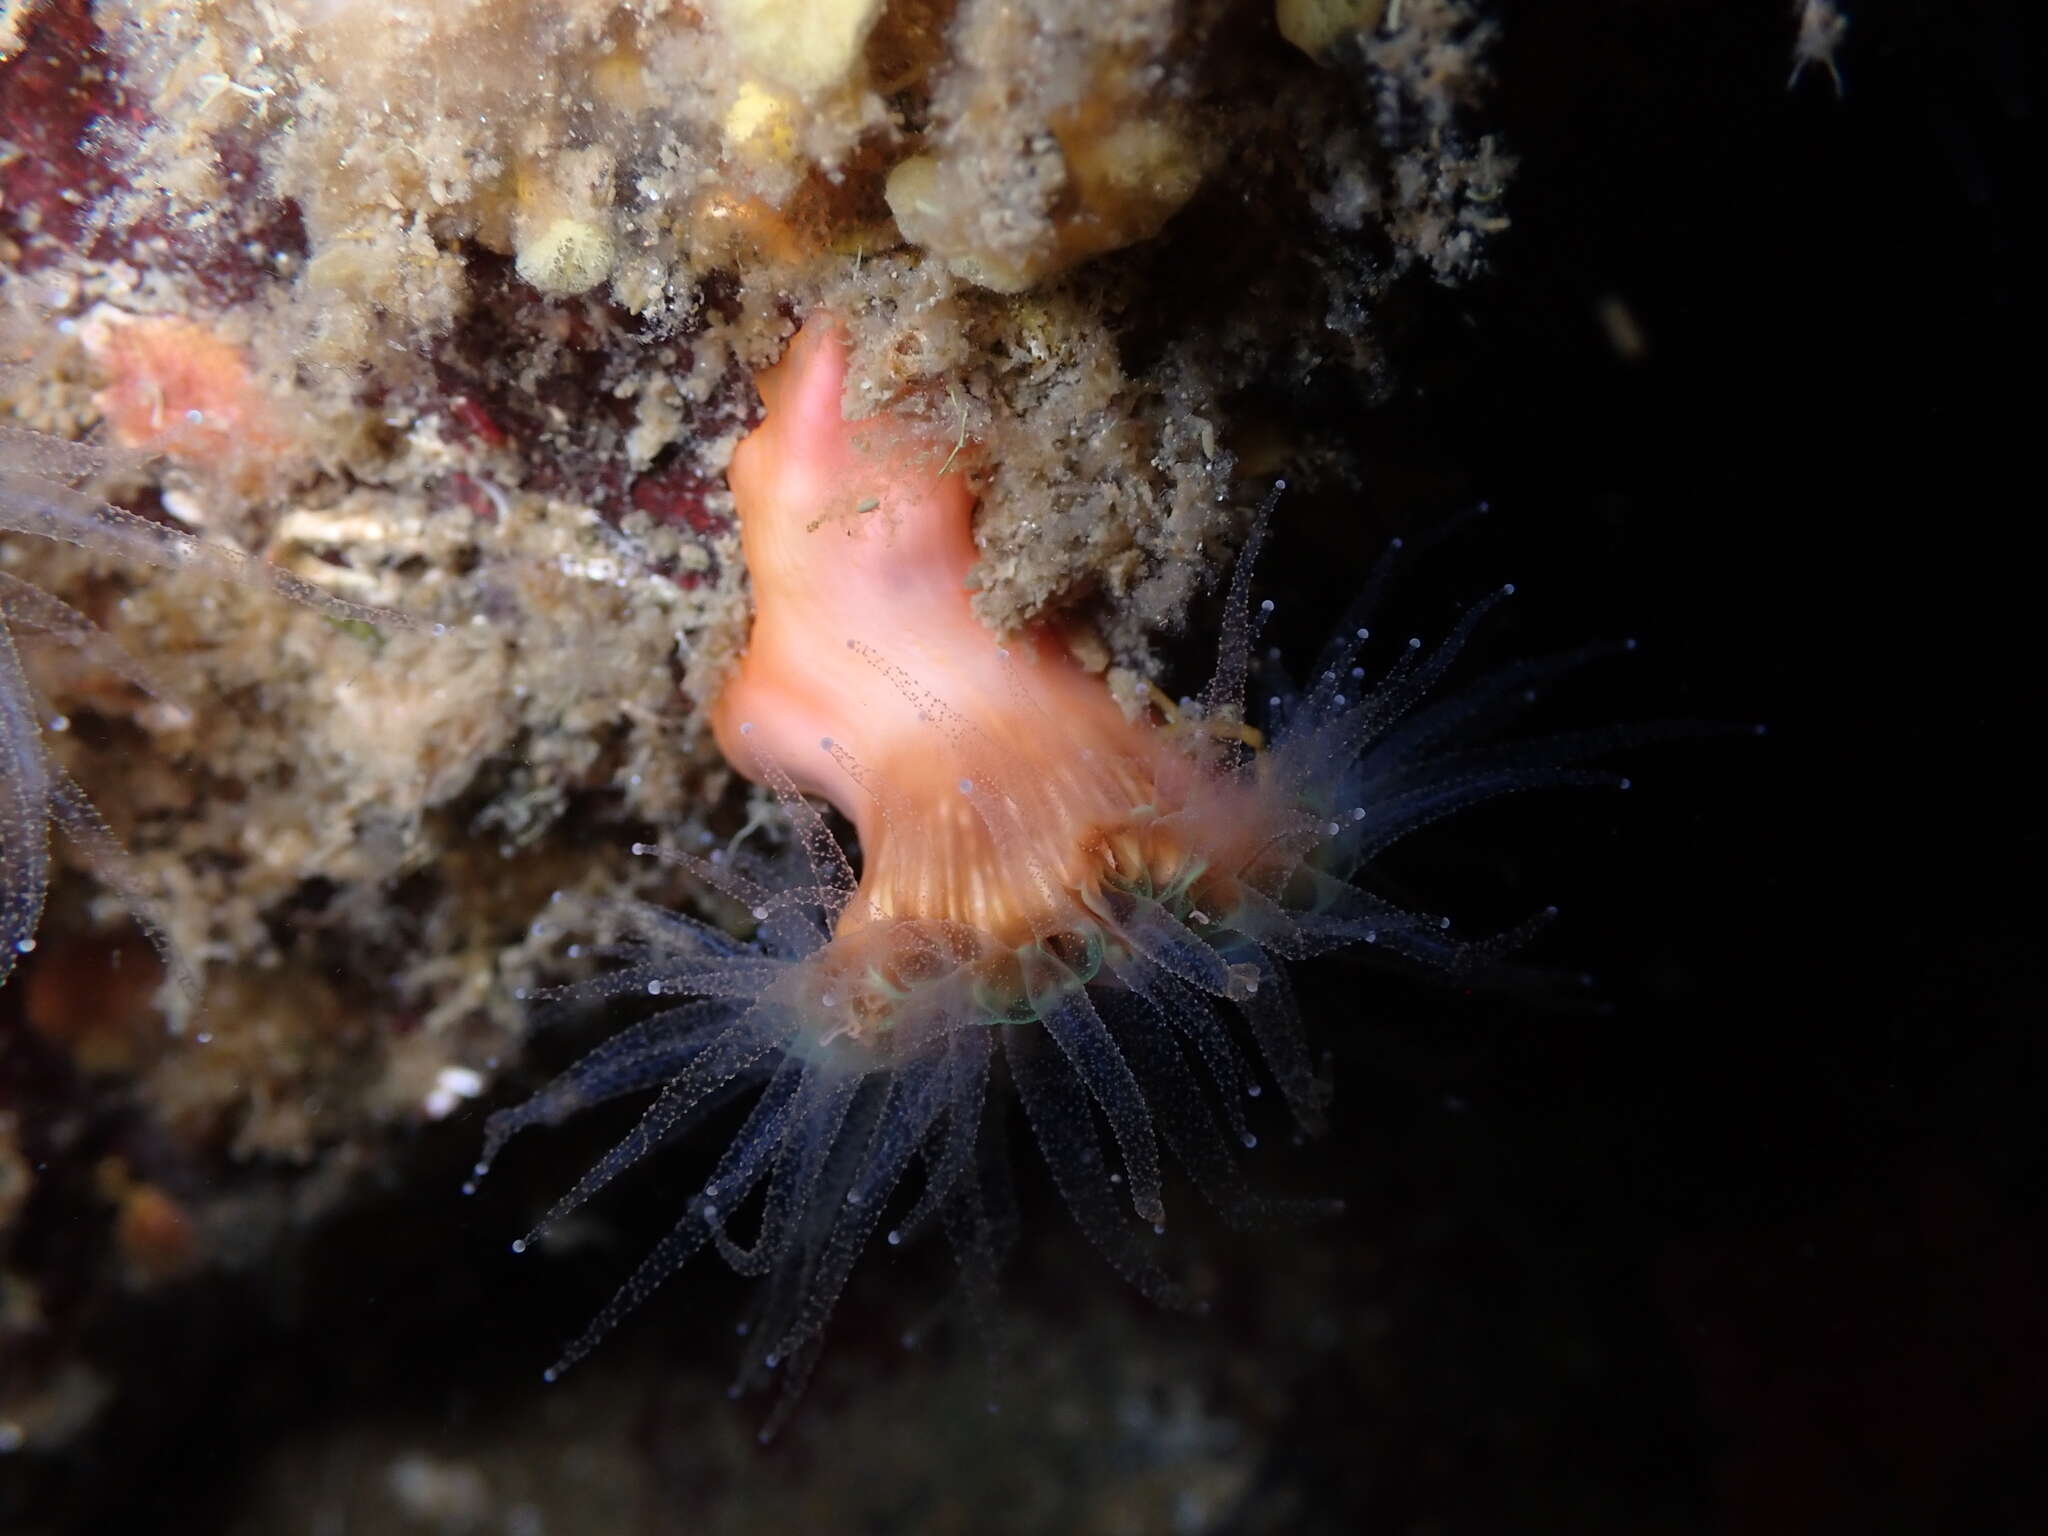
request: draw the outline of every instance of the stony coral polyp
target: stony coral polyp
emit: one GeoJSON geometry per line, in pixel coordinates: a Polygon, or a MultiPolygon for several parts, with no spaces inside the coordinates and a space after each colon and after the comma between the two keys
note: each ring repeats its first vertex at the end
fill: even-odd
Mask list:
{"type": "Polygon", "coordinates": [[[540,1231],[736,1095],[753,1095],[744,1123],[674,1227],[549,1373],[569,1366],[682,1265],[707,1246],[763,1284],[742,1384],[780,1374],[786,1406],[804,1384],[851,1266],[882,1223],[892,1244],[939,1220],[977,1292],[993,1285],[1007,1196],[979,1134],[998,1050],[1053,1180],[1085,1233],[1123,1275],[1162,1302],[1184,1298],[1153,1257],[1169,1159],[1232,1220],[1267,1214],[1241,1175],[1238,1152],[1255,1144],[1245,1107],[1270,1081],[1304,1131],[1320,1127],[1327,1089],[1312,1064],[1283,965],[1344,944],[1372,944],[1435,968],[1467,969],[1527,937],[1521,930],[1475,945],[1371,891],[1372,861],[1401,837],[1473,804],[1534,785],[1614,779],[1577,765],[1621,743],[1616,732],[1498,741],[1535,690],[1585,657],[1524,664],[1450,692],[1438,686],[1496,593],[1432,648],[1412,640],[1374,676],[1358,662],[1367,631],[1348,625],[1302,689],[1260,677],[1262,735],[1245,723],[1258,620],[1248,596],[1256,532],[1232,580],[1215,680],[1171,720],[1131,722],[1049,634],[1000,646],[967,608],[972,494],[939,467],[947,454],[899,423],[843,421],[844,340],[815,321],[762,383],[767,419],[736,455],[732,475],[757,601],[748,657],[714,710],[729,758],[776,794],[796,833],[782,864],[671,854],[752,912],[747,940],[680,914],[636,908],[637,963],[569,990],[569,1001],[637,994],[678,1001],[612,1037],[525,1103],[492,1117],[479,1175],[516,1132],[626,1093],[656,1092],[638,1124],[542,1220],[540,1231]],[[808,794],[826,797],[855,824],[863,866],[858,875],[808,794]]]}

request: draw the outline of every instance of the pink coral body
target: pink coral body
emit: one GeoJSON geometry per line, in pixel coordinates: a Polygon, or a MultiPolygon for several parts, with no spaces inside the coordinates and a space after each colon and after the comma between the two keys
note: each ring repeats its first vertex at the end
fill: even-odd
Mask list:
{"type": "Polygon", "coordinates": [[[856,825],[864,860],[859,892],[840,919],[841,934],[882,919],[911,918],[963,924],[1011,945],[1060,930],[1075,897],[1085,900],[1102,870],[1132,860],[1132,812],[1153,802],[1155,782],[1172,753],[1149,726],[1132,724],[1050,630],[1039,629],[1006,646],[980,623],[970,605],[973,491],[950,441],[899,417],[843,418],[848,343],[831,322],[812,322],[759,382],[767,417],[736,451],[730,473],[757,608],[747,654],[712,712],[720,747],[743,773],[765,783],[781,772],[801,790],[826,797],[856,825]]]}

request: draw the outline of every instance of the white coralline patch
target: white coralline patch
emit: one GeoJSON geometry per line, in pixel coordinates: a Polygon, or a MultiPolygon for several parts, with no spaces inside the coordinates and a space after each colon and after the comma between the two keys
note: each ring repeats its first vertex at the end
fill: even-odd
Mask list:
{"type": "Polygon", "coordinates": [[[442,1068],[437,1075],[432,1089],[423,1101],[422,1110],[427,1119],[437,1121],[444,1119],[464,1103],[476,1098],[483,1092],[485,1081],[482,1075],[473,1069],[457,1065],[449,1065],[442,1068]]]}

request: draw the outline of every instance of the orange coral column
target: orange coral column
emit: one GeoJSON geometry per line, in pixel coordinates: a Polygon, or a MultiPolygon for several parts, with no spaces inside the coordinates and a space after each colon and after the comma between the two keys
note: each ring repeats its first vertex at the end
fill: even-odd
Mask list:
{"type": "Polygon", "coordinates": [[[968,786],[995,786],[1039,869],[1079,879],[1083,835],[1130,776],[1105,768],[1149,755],[1098,679],[1079,669],[1053,635],[1037,633],[1005,646],[978,621],[970,606],[968,577],[977,555],[970,528],[974,495],[945,435],[892,415],[849,423],[841,411],[849,348],[842,330],[827,317],[806,324],[782,361],[759,377],[766,419],[736,450],[730,474],[757,609],[745,658],[711,711],[719,745],[739,770],[760,782],[765,757],[804,790],[826,797],[856,825],[865,858],[865,914],[951,918],[1009,928],[1021,921],[1016,848],[998,850],[968,786]]]}

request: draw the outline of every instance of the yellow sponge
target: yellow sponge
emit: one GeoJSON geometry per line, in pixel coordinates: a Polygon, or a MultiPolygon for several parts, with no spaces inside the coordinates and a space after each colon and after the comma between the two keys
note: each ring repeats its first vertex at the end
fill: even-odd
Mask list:
{"type": "Polygon", "coordinates": [[[1342,35],[1357,31],[1370,31],[1378,26],[1385,9],[1386,0],[1276,0],[1275,11],[1278,27],[1283,37],[1313,58],[1320,58],[1342,35]]]}
{"type": "Polygon", "coordinates": [[[752,73],[801,96],[811,97],[840,85],[854,74],[869,32],[884,8],[882,0],[715,0],[711,10],[723,34],[752,73]]]}
{"type": "Polygon", "coordinates": [[[596,223],[574,217],[557,217],[546,224],[535,237],[518,247],[515,263],[519,276],[535,288],[552,295],[567,296],[586,292],[609,276],[615,257],[615,244],[609,232],[596,223]]]}

